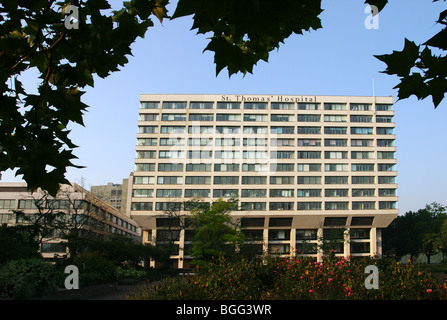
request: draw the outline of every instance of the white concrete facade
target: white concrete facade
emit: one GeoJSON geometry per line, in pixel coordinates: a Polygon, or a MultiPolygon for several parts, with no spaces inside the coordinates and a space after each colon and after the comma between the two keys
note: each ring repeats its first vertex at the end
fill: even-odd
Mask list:
{"type": "MultiPolygon", "coordinates": [[[[257,251],[289,255],[304,254],[321,258],[323,246],[318,245],[335,230],[342,230],[344,242],[335,250],[339,255],[350,256],[381,255],[381,231],[398,215],[397,200],[396,170],[393,97],[273,95],[163,95],[142,94],[140,98],[141,105],[138,123],[136,169],[129,181],[127,210],[143,230],[143,241],[157,244],[157,233],[164,228],[157,226],[157,219],[166,218],[165,209],[173,204],[199,198],[206,202],[235,195],[242,209],[231,214],[237,219],[242,219],[242,229],[247,236],[246,247],[257,251]]],[[[171,257],[178,268],[188,267],[188,236],[181,230],[177,240],[180,250],[171,257]]],[[[181,212],[188,215],[182,206],[181,212]]]]}

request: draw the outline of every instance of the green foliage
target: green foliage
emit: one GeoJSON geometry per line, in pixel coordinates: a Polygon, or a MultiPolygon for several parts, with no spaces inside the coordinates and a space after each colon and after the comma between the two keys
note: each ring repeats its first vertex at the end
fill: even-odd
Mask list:
{"type": "Polygon", "coordinates": [[[192,251],[191,255],[194,257],[193,264],[199,264],[217,257],[222,254],[228,257],[234,255],[237,247],[243,246],[244,236],[236,227],[233,223],[229,212],[237,208],[237,200],[232,199],[225,201],[220,199],[211,204],[210,210],[202,210],[198,209],[192,211],[192,215],[190,219],[191,223],[191,227],[194,232],[192,251]]]}
{"type": "Polygon", "coordinates": [[[447,299],[447,283],[439,280],[419,266],[410,264],[403,265],[391,260],[379,260],[372,258],[349,260],[329,255],[320,263],[310,258],[283,259],[267,258],[263,261],[242,259],[237,262],[230,262],[224,259],[220,258],[209,264],[208,268],[197,270],[196,274],[182,278],[175,278],[167,279],[158,284],[144,287],[129,299],[142,300],[184,300],[325,300],[364,300],[447,299]],[[379,288],[367,290],[364,283],[367,276],[364,269],[369,265],[374,265],[378,267],[379,275],[379,288]]]}
{"type": "Polygon", "coordinates": [[[41,256],[38,252],[38,243],[31,237],[29,235],[26,231],[26,227],[8,227],[5,225],[0,225],[0,265],[10,260],[14,260],[28,258],[37,258],[41,256]]]}
{"type": "Polygon", "coordinates": [[[0,267],[0,297],[6,298],[23,299],[47,295],[57,291],[57,279],[54,267],[42,259],[20,259],[18,260],[12,260],[0,267]]]}

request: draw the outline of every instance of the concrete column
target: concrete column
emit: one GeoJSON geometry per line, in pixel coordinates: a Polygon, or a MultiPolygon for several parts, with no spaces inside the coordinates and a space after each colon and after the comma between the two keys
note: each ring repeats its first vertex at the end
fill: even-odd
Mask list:
{"type": "Polygon", "coordinates": [[[371,256],[378,255],[377,240],[377,229],[376,227],[372,227],[370,231],[370,254],[371,256]]]}
{"type": "Polygon", "coordinates": [[[320,262],[323,260],[323,247],[322,249],[323,243],[323,228],[318,228],[317,235],[317,261],[320,262]]]}
{"type": "Polygon", "coordinates": [[[347,258],[351,255],[350,244],[350,230],[349,228],[345,230],[344,235],[344,257],[347,258]]]}

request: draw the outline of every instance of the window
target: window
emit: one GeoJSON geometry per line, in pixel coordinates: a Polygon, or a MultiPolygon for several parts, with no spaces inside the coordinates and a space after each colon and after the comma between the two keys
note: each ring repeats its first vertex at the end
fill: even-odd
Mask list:
{"type": "Polygon", "coordinates": [[[325,164],[325,171],[334,172],[339,172],[348,171],[348,164],[325,164]]]}
{"type": "Polygon", "coordinates": [[[214,119],[214,115],[212,114],[189,114],[189,121],[213,121],[214,119]]]}
{"type": "Polygon", "coordinates": [[[294,146],[294,139],[283,139],[285,138],[278,139],[272,138],[270,141],[270,146],[294,146]]]}
{"type": "Polygon", "coordinates": [[[292,176],[271,176],[270,179],[270,184],[274,185],[275,184],[283,185],[286,184],[294,184],[294,177],[292,176]]]}
{"type": "Polygon", "coordinates": [[[267,121],[268,119],[267,114],[244,114],[243,119],[245,121],[267,121]]]}
{"type": "Polygon", "coordinates": [[[375,208],[375,202],[373,201],[353,201],[352,204],[352,209],[355,210],[374,210],[375,208]]]}
{"type": "Polygon", "coordinates": [[[146,210],[152,211],[153,202],[132,202],[132,206],[131,210],[137,211],[141,211],[146,210]]]}
{"type": "Polygon", "coordinates": [[[252,197],[261,198],[266,197],[266,189],[242,189],[241,192],[241,197],[252,197]]]}
{"type": "Polygon", "coordinates": [[[347,105],[344,103],[325,103],[324,106],[324,110],[347,110],[347,105]]]}
{"type": "Polygon", "coordinates": [[[348,208],[348,202],[325,202],[325,210],[347,210],[348,208]]]}
{"type": "Polygon", "coordinates": [[[213,192],[213,197],[218,198],[222,197],[223,198],[239,197],[238,196],[238,190],[236,189],[214,189],[213,192]]]}
{"type": "Polygon", "coordinates": [[[300,122],[320,122],[320,115],[306,114],[298,114],[297,121],[300,122]]]}
{"type": "Polygon", "coordinates": [[[214,164],[214,171],[219,172],[238,172],[239,170],[239,164],[214,164]]]}
{"type": "Polygon", "coordinates": [[[346,122],[347,120],[345,115],[324,115],[324,121],[327,122],[346,122]]]}
{"type": "Polygon", "coordinates": [[[181,203],[179,202],[156,202],[156,206],[155,210],[158,211],[177,211],[181,210],[181,203]]]}
{"type": "Polygon", "coordinates": [[[228,134],[226,133],[235,134],[240,133],[240,127],[236,126],[216,126],[216,133],[221,133],[228,134]]]}
{"type": "MultiPolygon", "coordinates": [[[[264,202],[241,202],[241,210],[244,211],[265,211],[266,209],[266,203],[264,202]]],[[[261,238],[262,240],[262,235],[261,238]]]]}
{"type": "Polygon", "coordinates": [[[238,138],[216,138],[215,145],[218,146],[239,146],[240,144],[240,139],[238,138]]]}
{"type": "Polygon", "coordinates": [[[268,170],[268,165],[266,164],[242,164],[242,171],[245,172],[267,172],[268,170]]]}
{"type": "Polygon", "coordinates": [[[373,128],[371,127],[351,127],[351,134],[373,134],[373,128]]]}
{"type": "Polygon", "coordinates": [[[211,164],[186,164],[186,171],[189,172],[210,172],[211,170],[211,164]]]}
{"type": "Polygon", "coordinates": [[[213,127],[211,126],[188,126],[188,133],[197,134],[209,134],[213,133],[213,127]]]}
{"type": "Polygon", "coordinates": [[[212,102],[190,102],[190,109],[213,109],[214,105],[214,103],[212,102]]]}
{"type": "Polygon", "coordinates": [[[352,179],[352,184],[374,184],[375,177],[373,176],[353,176],[352,179]]]}
{"type": "Polygon", "coordinates": [[[353,122],[367,123],[371,123],[372,121],[372,116],[368,115],[351,115],[350,117],[350,121],[353,122]]]}
{"type": "Polygon", "coordinates": [[[1,199],[0,202],[0,209],[15,209],[15,200],[1,199]]]}
{"type": "Polygon", "coordinates": [[[320,108],[320,104],[316,103],[298,103],[298,110],[319,110],[320,108]]]}
{"type": "Polygon", "coordinates": [[[210,189],[185,189],[185,197],[192,198],[198,198],[205,197],[209,197],[210,193],[210,189]]]}
{"type": "Polygon", "coordinates": [[[273,159],[294,159],[294,151],[272,151],[270,154],[270,158],[273,159]]]}
{"type": "Polygon", "coordinates": [[[240,152],[238,151],[223,151],[217,150],[219,151],[215,151],[215,159],[238,159],[240,156],[240,152]]]}
{"type": "Polygon", "coordinates": [[[319,151],[297,151],[297,159],[320,159],[321,157],[321,152],[319,151]]]}
{"type": "Polygon", "coordinates": [[[302,172],[321,172],[321,164],[297,164],[297,171],[302,172]]]}
{"type": "Polygon", "coordinates": [[[321,197],[321,189],[298,189],[297,192],[297,197],[321,197]]]}
{"type": "Polygon", "coordinates": [[[159,102],[142,101],[141,103],[140,101],[141,108],[144,109],[159,109],[159,102]]]}
{"type": "Polygon", "coordinates": [[[346,176],[325,176],[325,184],[348,184],[348,177],[346,176]]]}
{"type": "Polygon", "coordinates": [[[243,141],[243,146],[267,146],[267,139],[265,138],[244,138],[243,141]]]}
{"type": "Polygon", "coordinates": [[[211,146],[212,144],[212,138],[189,138],[188,141],[188,145],[191,146],[211,146]]]}
{"type": "Polygon", "coordinates": [[[321,210],[321,202],[298,202],[297,205],[297,210],[321,210]]]}
{"type": "Polygon", "coordinates": [[[375,196],[375,189],[352,189],[352,196],[355,197],[371,197],[375,196]]]}
{"type": "Polygon", "coordinates": [[[177,138],[160,138],[160,146],[184,146],[185,144],[185,139],[177,138]]]}
{"type": "Polygon", "coordinates": [[[175,114],[171,113],[173,114],[162,114],[162,121],[186,121],[186,114],[175,114]]]}
{"type": "Polygon", "coordinates": [[[371,139],[351,139],[351,146],[354,147],[369,147],[373,146],[373,140],[371,139]]]}
{"type": "Polygon", "coordinates": [[[239,114],[216,114],[216,121],[240,121],[241,119],[241,115],[239,114]]]}
{"type": "Polygon", "coordinates": [[[201,184],[206,185],[211,183],[211,177],[207,176],[186,176],[185,179],[185,184],[201,184]]]}
{"type": "Polygon", "coordinates": [[[286,127],[288,126],[280,127],[276,127],[272,126],[270,130],[270,133],[275,134],[293,134],[294,132],[294,127],[286,127]]]}
{"type": "Polygon", "coordinates": [[[293,210],[294,206],[294,203],[292,202],[270,202],[269,205],[269,210],[293,210]]]}
{"type": "Polygon", "coordinates": [[[257,102],[244,102],[244,109],[262,110],[268,109],[267,108],[267,103],[257,102]]]}
{"type": "Polygon", "coordinates": [[[157,146],[157,138],[139,138],[138,141],[138,145],[141,146],[157,146]]]}
{"type": "Polygon", "coordinates": [[[268,231],[268,236],[269,240],[290,240],[290,231],[288,228],[287,230],[281,229],[276,230],[270,229],[268,231]]]}
{"type": "Polygon", "coordinates": [[[156,197],[167,198],[178,197],[182,197],[182,190],[180,189],[157,189],[156,193],[156,197]]]}
{"type": "Polygon", "coordinates": [[[240,102],[217,102],[217,109],[240,109],[240,102]]]}
{"type": "Polygon", "coordinates": [[[294,108],[294,104],[292,103],[271,103],[271,109],[276,110],[293,110],[294,108]]]}
{"type": "Polygon", "coordinates": [[[274,122],[289,122],[294,121],[294,115],[286,115],[272,114],[271,117],[271,121],[274,122]]]}
{"type": "Polygon", "coordinates": [[[354,171],[363,171],[367,172],[374,171],[374,164],[352,164],[351,166],[351,170],[354,171]]]}
{"type": "Polygon", "coordinates": [[[163,102],[162,107],[162,109],[186,109],[187,103],[188,102],[163,102]]]}
{"type": "Polygon", "coordinates": [[[159,152],[159,158],[162,159],[180,159],[184,158],[184,153],[183,151],[169,150],[162,150],[160,151],[159,152]]]}
{"type": "Polygon", "coordinates": [[[179,176],[159,176],[157,179],[157,184],[161,185],[162,184],[182,184],[183,182],[183,177],[179,176]]]}
{"type": "Polygon", "coordinates": [[[377,134],[384,135],[390,135],[394,134],[394,128],[382,127],[377,127],[376,130],[377,134]]]}
{"type": "Polygon", "coordinates": [[[316,240],[318,239],[317,234],[318,234],[318,230],[316,229],[297,229],[296,232],[296,240],[316,240]]]}
{"type": "Polygon", "coordinates": [[[380,159],[394,159],[395,154],[394,152],[386,151],[378,151],[377,154],[377,158],[380,159]]]}
{"type": "Polygon", "coordinates": [[[134,189],[132,193],[132,196],[135,197],[153,197],[153,189],[134,189]]]}
{"type": "Polygon", "coordinates": [[[321,127],[312,127],[301,126],[297,127],[297,133],[300,134],[320,134],[321,132],[321,127]]]}
{"type": "Polygon", "coordinates": [[[394,140],[388,139],[377,139],[377,146],[384,147],[393,147],[394,145],[394,140]]]}
{"type": "Polygon", "coordinates": [[[266,151],[243,151],[243,159],[267,159],[268,157],[268,152],[266,151]]]}
{"type": "Polygon", "coordinates": [[[294,164],[279,164],[273,163],[275,164],[270,164],[270,171],[273,172],[293,172],[294,170],[294,164]]]}
{"type": "Polygon", "coordinates": [[[347,128],[345,127],[324,127],[324,133],[327,134],[346,134],[347,132],[347,128]]]}
{"type": "Polygon", "coordinates": [[[363,151],[352,151],[351,154],[351,159],[373,159],[374,157],[374,153],[373,152],[363,151]]]}
{"type": "Polygon", "coordinates": [[[378,189],[379,197],[392,197],[396,196],[396,189],[378,189]]]}
{"type": "Polygon", "coordinates": [[[392,111],[392,105],[386,104],[376,104],[376,110],[379,111],[392,111]]]}
{"type": "Polygon", "coordinates": [[[239,184],[239,177],[237,176],[214,176],[213,181],[214,184],[239,184]]]}
{"type": "Polygon", "coordinates": [[[154,184],[154,177],[144,176],[135,176],[134,179],[134,184],[154,184]]]}
{"type": "Polygon", "coordinates": [[[376,122],[379,123],[392,123],[393,116],[378,116],[377,114],[376,118],[376,122]]]}
{"type": "Polygon", "coordinates": [[[298,176],[297,179],[297,184],[321,184],[321,177],[319,176],[298,176]]]}
{"type": "Polygon", "coordinates": [[[146,159],[155,159],[156,157],[156,151],[137,151],[137,158],[146,159]]]}
{"type": "Polygon", "coordinates": [[[321,139],[298,139],[297,141],[297,145],[300,146],[310,146],[314,147],[321,146],[321,139]]]}
{"type": "Polygon", "coordinates": [[[267,134],[268,132],[267,127],[263,126],[265,127],[246,126],[244,126],[243,129],[243,133],[246,134],[267,134]]]}
{"type": "Polygon", "coordinates": [[[185,133],[185,126],[161,126],[161,133],[185,133]]]}
{"type": "Polygon", "coordinates": [[[158,126],[139,126],[139,133],[158,133],[158,126]]]}
{"type": "Polygon", "coordinates": [[[270,197],[294,197],[294,190],[292,189],[270,189],[269,194],[270,197]]]}
{"type": "Polygon", "coordinates": [[[347,139],[325,139],[324,141],[324,145],[326,146],[335,147],[343,147],[347,146],[347,139]]]}
{"type": "Polygon", "coordinates": [[[325,159],[347,159],[348,157],[348,152],[346,151],[326,151],[324,152],[325,156],[325,159]]]}
{"type": "Polygon", "coordinates": [[[155,171],[155,164],[153,163],[137,163],[136,166],[136,171],[155,171]]]}
{"type": "Polygon", "coordinates": [[[267,180],[265,176],[242,176],[242,184],[261,184],[265,185],[267,180]]]}
{"type": "Polygon", "coordinates": [[[363,104],[351,103],[350,106],[350,110],[355,111],[368,111],[372,110],[372,105],[370,104],[363,104]]]}
{"type": "Polygon", "coordinates": [[[347,197],[348,195],[348,189],[325,189],[325,196],[328,197],[347,197]]]}
{"type": "Polygon", "coordinates": [[[140,120],[143,121],[158,121],[158,119],[159,115],[157,114],[140,114],[140,120]]]}
{"type": "Polygon", "coordinates": [[[211,159],[212,157],[212,151],[200,150],[196,151],[196,150],[192,151],[188,151],[187,158],[190,159],[211,159]]]}
{"type": "Polygon", "coordinates": [[[379,176],[378,179],[378,183],[381,184],[393,184],[397,183],[395,181],[395,177],[393,176],[379,176]]]}

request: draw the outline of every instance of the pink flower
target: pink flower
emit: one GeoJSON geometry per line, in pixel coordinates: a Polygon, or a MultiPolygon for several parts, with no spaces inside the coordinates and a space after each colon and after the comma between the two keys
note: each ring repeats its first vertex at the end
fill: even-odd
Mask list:
{"type": "Polygon", "coordinates": [[[328,282],[330,282],[334,280],[332,278],[328,278],[328,282]]]}
{"type": "Polygon", "coordinates": [[[432,289],[427,289],[426,291],[427,293],[431,293],[432,291],[432,289]]]}

